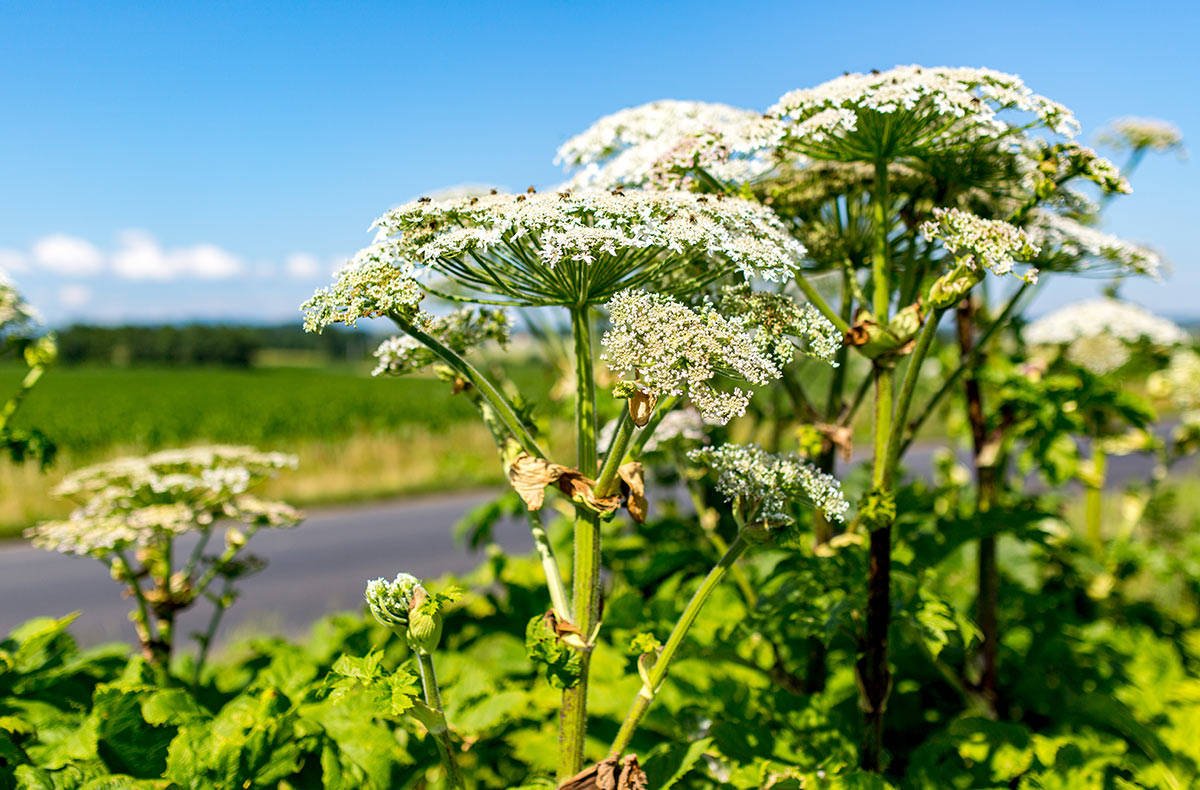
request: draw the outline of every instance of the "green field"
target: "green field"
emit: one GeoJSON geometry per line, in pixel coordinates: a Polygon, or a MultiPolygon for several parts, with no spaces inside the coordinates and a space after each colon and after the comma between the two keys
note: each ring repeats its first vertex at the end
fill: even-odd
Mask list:
{"type": "MultiPolygon", "coordinates": [[[[475,486],[500,479],[491,440],[477,422],[470,402],[452,395],[447,384],[431,378],[373,379],[365,367],[185,368],[124,368],[83,366],[51,369],[26,401],[14,424],[18,427],[37,426],[57,442],[60,452],[54,467],[46,473],[0,460],[0,535],[12,535],[36,520],[63,514],[66,506],[49,498],[48,489],[70,469],[119,455],[205,442],[237,443],[298,453],[302,467],[273,483],[273,492],[301,505],[475,486]]],[[[17,367],[0,368],[0,386],[11,392],[22,372],[17,367]]],[[[518,371],[527,386],[539,386],[543,376],[534,367],[518,371]]]]}

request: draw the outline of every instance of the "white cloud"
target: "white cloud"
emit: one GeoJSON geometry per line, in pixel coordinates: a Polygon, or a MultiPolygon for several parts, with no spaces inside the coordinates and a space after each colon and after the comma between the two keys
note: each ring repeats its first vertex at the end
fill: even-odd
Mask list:
{"type": "Polygon", "coordinates": [[[15,272],[22,272],[28,270],[28,264],[25,255],[15,250],[5,249],[0,249],[0,274],[15,272]]]}
{"type": "Polygon", "coordinates": [[[55,273],[80,276],[99,274],[104,268],[104,256],[93,244],[81,239],[62,234],[54,234],[38,240],[32,248],[32,257],[37,264],[55,273]]]}
{"type": "Polygon", "coordinates": [[[77,309],[89,303],[92,297],[92,293],[90,289],[85,286],[77,284],[69,284],[61,288],[58,293],[59,302],[65,307],[71,309],[77,309]]]}
{"type": "Polygon", "coordinates": [[[180,277],[194,277],[204,279],[222,279],[234,276],[242,272],[244,267],[240,259],[216,245],[205,244],[168,250],[163,248],[151,234],[143,231],[132,230],[123,232],[119,237],[120,247],[111,259],[112,270],[120,277],[137,280],[168,280],[180,277]]]}
{"type": "Polygon", "coordinates": [[[298,279],[313,279],[321,273],[321,265],[318,259],[314,256],[302,253],[297,253],[289,256],[284,263],[285,270],[289,276],[298,279]]]}

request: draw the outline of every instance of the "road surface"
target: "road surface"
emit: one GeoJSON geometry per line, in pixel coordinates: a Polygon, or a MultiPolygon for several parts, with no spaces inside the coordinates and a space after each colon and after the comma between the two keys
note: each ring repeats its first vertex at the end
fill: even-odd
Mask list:
{"type": "MultiPolygon", "coordinates": [[[[494,494],[478,492],[310,511],[307,520],[294,530],[264,530],[254,537],[250,550],[268,560],[266,570],[241,582],[242,596],[229,613],[220,633],[222,643],[252,634],[279,633],[300,637],[317,617],[333,612],[359,609],[365,580],[407,571],[430,577],[467,571],[479,563],[483,554],[469,551],[454,541],[453,526],[463,514],[494,494]]],[[[134,638],[127,614],[130,608],[100,562],[38,550],[20,542],[0,544],[0,637],[33,616],[61,616],[74,611],[82,612],[72,630],[83,644],[134,638]]],[[[533,549],[524,521],[506,520],[497,526],[496,541],[507,551],[524,553],[533,549]]],[[[1141,455],[1110,459],[1109,487],[1148,473],[1149,460],[1141,455]]],[[[915,445],[906,460],[907,469],[926,475],[931,466],[933,448],[915,445]]],[[[178,634],[187,634],[207,624],[207,610],[199,607],[181,617],[178,634]]]]}

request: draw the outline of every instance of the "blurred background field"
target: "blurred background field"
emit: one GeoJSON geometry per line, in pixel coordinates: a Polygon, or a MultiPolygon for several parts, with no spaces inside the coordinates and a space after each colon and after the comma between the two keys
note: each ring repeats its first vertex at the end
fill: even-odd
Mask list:
{"type": "MultiPolygon", "coordinates": [[[[300,456],[300,469],[276,479],[270,493],[301,505],[370,499],[404,494],[462,489],[498,482],[499,472],[494,447],[467,399],[454,397],[445,383],[432,378],[372,379],[370,351],[378,339],[361,332],[305,336],[296,326],[281,328],[177,327],[72,328],[59,333],[63,360],[46,374],[21,411],[16,425],[38,426],[56,441],[60,453],[45,475],[33,465],[18,466],[0,459],[0,536],[13,536],[36,520],[64,515],[69,507],[49,496],[50,489],[71,469],[118,456],[169,447],[209,442],[243,444],[292,452],[300,456]]],[[[524,387],[548,387],[546,370],[532,365],[520,372],[524,387]]],[[[13,389],[23,372],[23,367],[0,366],[0,386],[13,389]]]]}

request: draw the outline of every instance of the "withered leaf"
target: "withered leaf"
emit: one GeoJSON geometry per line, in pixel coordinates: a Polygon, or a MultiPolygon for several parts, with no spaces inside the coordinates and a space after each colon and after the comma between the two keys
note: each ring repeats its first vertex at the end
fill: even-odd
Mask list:
{"type": "Polygon", "coordinates": [[[595,481],[585,476],[576,470],[563,468],[557,479],[557,484],[561,491],[574,501],[584,505],[594,511],[603,515],[614,511],[621,505],[620,495],[597,497],[594,490],[595,481]]]}
{"type": "Polygon", "coordinates": [[[635,461],[624,464],[618,468],[618,475],[623,482],[627,492],[625,505],[631,517],[638,523],[644,523],[648,512],[648,502],[645,495],[644,476],[643,464],[635,461]]]}
{"type": "Polygon", "coordinates": [[[843,460],[847,462],[851,460],[853,447],[853,431],[851,427],[827,423],[818,423],[814,425],[817,430],[831,446],[838,449],[843,460]]]}
{"type": "Polygon", "coordinates": [[[586,769],[560,785],[558,790],[646,790],[648,786],[646,775],[641,769],[635,755],[628,755],[622,760],[612,757],[586,769]]]}
{"type": "Polygon", "coordinates": [[[636,391],[629,397],[628,402],[629,413],[634,425],[641,428],[647,425],[653,413],[657,400],[657,395],[650,394],[640,391],[636,391]]]}
{"type": "Polygon", "coordinates": [[[527,453],[521,453],[511,463],[508,470],[508,477],[511,485],[531,511],[539,510],[544,505],[544,490],[546,486],[559,480],[563,474],[570,471],[568,468],[531,455],[527,453]]]}

